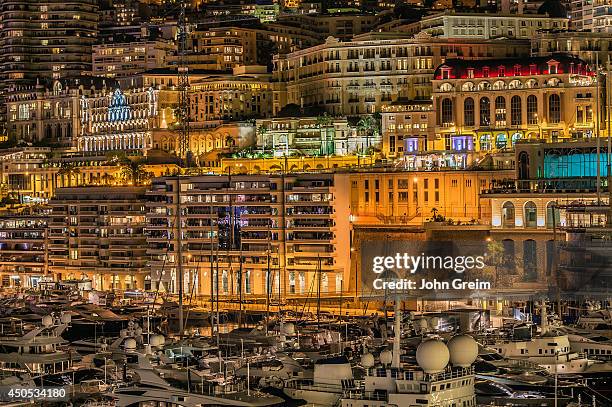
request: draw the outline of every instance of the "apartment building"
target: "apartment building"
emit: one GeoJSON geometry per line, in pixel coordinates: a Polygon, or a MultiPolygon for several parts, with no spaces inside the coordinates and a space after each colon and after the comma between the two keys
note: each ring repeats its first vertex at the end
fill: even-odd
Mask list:
{"type": "Polygon", "coordinates": [[[580,32],[572,31],[566,32],[539,32],[534,35],[531,41],[531,52],[532,56],[551,56],[556,53],[567,53],[578,57],[591,65],[596,65],[609,66],[612,62],[612,38],[609,33],[584,31],[580,32]]]}
{"type": "Polygon", "coordinates": [[[144,232],[146,216],[144,187],[125,187],[119,186],[109,187],[91,186],[89,187],[71,187],[58,189],[53,199],[48,202],[51,209],[48,231],[48,248],[49,270],[57,280],[88,279],[92,282],[92,288],[99,290],[113,290],[142,289],[147,287],[147,275],[146,238],[144,232]]]}
{"type": "Polygon", "coordinates": [[[219,175],[158,178],[154,180],[148,193],[147,233],[148,251],[150,258],[152,287],[175,293],[178,289],[178,276],[182,267],[185,290],[207,299],[212,290],[225,298],[238,298],[240,291],[250,300],[262,300],[268,292],[274,297],[309,296],[319,287],[319,277],[322,296],[337,295],[350,270],[350,228],[349,187],[347,174],[287,174],[283,175],[219,175]]]}
{"type": "Polygon", "coordinates": [[[498,38],[511,39],[530,39],[540,30],[566,31],[570,28],[568,15],[563,13],[543,14],[525,14],[481,13],[457,12],[448,10],[444,12],[424,17],[419,23],[421,30],[435,37],[451,38],[490,39],[498,38]]]}
{"type": "Polygon", "coordinates": [[[419,34],[409,39],[401,33],[372,33],[355,37],[350,41],[342,42],[335,38],[328,38],[324,44],[283,55],[274,56],[273,80],[276,84],[274,95],[274,115],[289,103],[303,107],[314,106],[325,108],[331,115],[360,115],[380,111],[382,106],[398,99],[415,100],[429,100],[432,94],[431,79],[434,69],[447,58],[481,59],[494,57],[499,58],[527,56],[529,52],[528,41],[511,39],[498,40],[486,39],[457,39],[433,38],[427,34],[419,34]]]}
{"type": "Polygon", "coordinates": [[[151,69],[165,67],[168,62],[168,57],[176,48],[172,43],[161,40],[138,40],[134,38],[132,42],[118,42],[98,44],[93,46],[92,65],[92,73],[96,76],[101,76],[109,78],[124,78],[131,77],[151,69]]]}
{"type": "Polygon", "coordinates": [[[39,79],[56,79],[80,75],[91,70],[91,50],[97,34],[98,6],[96,0],[77,0],[66,2],[59,0],[36,1],[32,0],[10,0],[0,3],[0,63],[2,80],[17,84],[25,82],[32,83],[39,79]]]}
{"type": "Polygon", "coordinates": [[[595,74],[587,63],[577,57],[561,54],[551,56],[515,59],[500,59],[471,61],[459,60],[448,60],[437,69],[433,81],[434,93],[433,100],[436,112],[436,135],[445,142],[444,150],[461,152],[478,151],[485,152],[512,149],[519,139],[544,140],[552,142],[593,137],[595,129],[596,93],[595,74]]]}
{"type": "Polygon", "coordinates": [[[604,33],[612,33],[612,5],[609,0],[573,0],[571,3],[571,15],[573,28],[578,31],[586,31],[604,33]]]}
{"type": "Polygon", "coordinates": [[[267,73],[266,66],[242,66],[234,68],[232,74],[211,74],[196,80],[192,81],[189,102],[193,122],[203,122],[219,120],[227,120],[231,121],[256,118],[269,116],[272,112],[272,90],[271,75],[267,73]]]}
{"type": "Polygon", "coordinates": [[[41,279],[48,275],[47,247],[48,243],[47,238],[48,209],[17,212],[6,212],[0,214],[0,287],[35,287],[41,279]]]}

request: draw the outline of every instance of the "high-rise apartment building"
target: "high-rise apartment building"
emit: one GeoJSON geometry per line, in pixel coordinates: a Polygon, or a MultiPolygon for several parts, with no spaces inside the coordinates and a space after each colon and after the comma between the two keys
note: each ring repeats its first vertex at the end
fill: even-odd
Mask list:
{"type": "Polygon", "coordinates": [[[148,193],[147,236],[152,288],[172,292],[178,291],[178,276],[182,268],[185,291],[207,298],[212,290],[227,298],[238,298],[240,291],[251,299],[263,298],[267,292],[277,297],[314,295],[320,284],[321,295],[328,296],[340,292],[343,280],[348,281],[350,270],[350,200],[348,174],[281,174],[275,175],[219,175],[161,178],[154,180],[148,193]]]}
{"type": "Polygon", "coordinates": [[[42,209],[33,212],[13,213],[9,212],[0,214],[0,287],[33,287],[48,273],[47,250],[47,234],[48,210],[42,209]]]}
{"type": "Polygon", "coordinates": [[[43,78],[56,78],[80,75],[84,72],[91,72],[91,64],[92,46],[96,38],[98,17],[96,0],[47,0],[43,1],[31,0],[8,0],[0,2],[0,70],[2,79],[12,82],[33,81],[43,78]]]}
{"type": "Polygon", "coordinates": [[[92,47],[97,35],[97,0],[42,0],[5,0],[0,3],[0,123],[6,123],[6,111],[3,101],[9,85],[33,84],[37,81],[51,78],[56,79],[79,75],[91,72],[92,47]]]}
{"type": "Polygon", "coordinates": [[[145,188],[129,186],[123,187],[91,187],[62,188],[56,191],[55,198],[49,202],[52,210],[48,227],[49,257],[49,268],[57,280],[90,279],[94,288],[99,290],[118,289],[143,289],[145,284],[146,264],[146,241],[144,233],[145,219],[145,188]]]}

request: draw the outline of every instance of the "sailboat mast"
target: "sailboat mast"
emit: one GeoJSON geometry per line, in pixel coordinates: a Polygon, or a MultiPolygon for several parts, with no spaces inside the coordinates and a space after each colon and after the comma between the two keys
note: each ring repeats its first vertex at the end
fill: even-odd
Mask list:
{"type": "Polygon", "coordinates": [[[317,257],[317,274],[318,272],[317,281],[318,279],[317,288],[317,327],[320,328],[320,319],[321,297],[321,259],[319,254],[317,257]]]}

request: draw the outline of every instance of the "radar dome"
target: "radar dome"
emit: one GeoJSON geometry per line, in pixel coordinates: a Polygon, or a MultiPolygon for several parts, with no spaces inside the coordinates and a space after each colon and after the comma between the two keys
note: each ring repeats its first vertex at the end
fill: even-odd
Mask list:
{"type": "Polygon", "coordinates": [[[63,312],[60,317],[60,321],[64,324],[69,324],[71,321],[71,314],[66,312],[63,312]]]}
{"type": "Polygon", "coordinates": [[[416,357],[418,363],[425,373],[435,373],[443,370],[448,364],[450,356],[448,347],[440,340],[431,339],[421,343],[417,348],[416,357]]]}
{"type": "Polygon", "coordinates": [[[391,351],[386,350],[382,352],[381,352],[379,357],[382,364],[389,364],[392,362],[393,356],[391,351]]]}
{"type": "Polygon", "coordinates": [[[431,329],[435,330],[438,328],[439,322],[439,318],[437,317],[433,317],[429,319],[429,325],[431,329]]]}
{"type": "Polygon", "coordinates": [[[150,339],[150,345],[154,347],[159,347],[164,345],[165,344],[165,340],[164,336],[160,335],[153,335],[150,339]]]}
{"type": "Polygon", "coordinates": [[[42,325],[45,327],[51,327],[53,324],[53,317],[50,315],[45,315],[42,319],[42,325]]]}
{"type": "Polygon", "coordinates": [[[450,361],[454,366],[465,367],[469,367],[476,359],[478,355],[478,344],[471,336],[465,335],[457,335],[450,339],[447,346],[450,354],[450,361]]]}
{"type": "Polygon", "coordinates": [[[124,348],[127,350],[132,350],[136,349],[136,341],[132,338],[128,338],[124,343],[124,348]]]}
{"type": "Polygon", "coordinates": [[[374,361],[375,363],[374,356],[370,353],[366,353],[361,356],[361,365],[366,368],[369,368],[374,366],[374,361]]]}
{"type": "Polygon", "coordinates": [[[428,324],[426,320],[425,319],[421,319],[419,320],[418,321],[418,326],[420,331],[426,331],[428,328],[428,324]]]}

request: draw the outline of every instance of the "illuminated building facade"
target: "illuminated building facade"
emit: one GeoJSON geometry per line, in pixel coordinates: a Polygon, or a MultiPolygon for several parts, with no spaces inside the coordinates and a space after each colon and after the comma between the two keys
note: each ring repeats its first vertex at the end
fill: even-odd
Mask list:
{"type": "Polygon", "coordinates": [[[34,213],[10,214],[0,214],[0,287],[35,287],[40,280],[48,274],[47,250],[47,230],[48,216],[44,209],[34,213]]]}
{"type": "Polygon", "coordinates": [[[433,99],[436,112],[436,136],[443,140],[447,151],[467,152],[476,151],[485,152],[512,149],[517,141],[522,139],[556,141],[593,137],[596,85],[594,74],[586,63],[578,58],[565,55],[554,55],[550,57],[537,57],[525,59],[503,59],[470,61],[460,60],[448,60],[436,69],[433,82],[434,92],[433,99]]]}
{"type": "Polygon", "coordinates": [[[234,67],[233,74],[211,74],[192,81],[190,92],[190,109],[192,121],[197,122],[250,119],[269,116],[272,112],[272,92],[271,75],[267,73],[265,67],[261,66],[234,67]]]}
{"type": "Polygon", "coordinates": [[[135,41],[127,43],[106,43],[93,46],[92,69],[93,75],[111,78],[124,78],[136,75],[150,69],[166,66],[168,54],[172,52],[175,47],[168,42],[159,40],[153,41],[135,41]]]}
{"type": "Polygon", "coordinates": [[[466,223],[488,223],[489,213],[488,203],[481,202],[480,197],[481,192],[489,189],[497,182],[512,176],[514,172],[507,170],[481,171],[373,171],[351,174],[351,215],[354,224],[393,224],[420,225],[434,215],[432,211],[449,219],[466,223]]]}
{"type": "Polygon", "coordinates": [[[320,156],[335,155],[342,156],[350,154],[364,153],[371,147],[380,147],[380,135],[373,134],[369,135],[359,131],[355,125],[350,125],[346,118],[325,116],[309,117],[304,117],[281,117],[266,119],[257,119],[256,124],[256,131],[257,137],[256,148],[265,151],[270,151],[276,156],[280,157],[296,155],[303,156],[320,156]]]}
{"type": "Polygon", "coordinates": [[[498,38],[511,39],[531,39],[539,31],[546,30],[565,31],[569,29],[569,19],[565,17],[551,17],[547,15],[535,14],[523,14],[481,13],[465,13],[450,11],[424,17],[419,23],[421,30],[435,37],[451,38],[490,39],[498,38]]]}
{"type": "Polygon", "coordinates": [[[418,157],[420,153],[435,149],[434,143],[435,139],[435,115],[432,102],[425,100],[412,101],[404,100],[399,100],[382,107],[382,152],[388,158],[411,157],[409,168],[413,169],[425,167],[418,157]]]}
{"type": "Polygon", "coordinates": [[[109,151],[119,151],[143,152],[151,148],[152,144],[151,130],[161,124],[158,120],[159,116],[158,104],[159,90],[153,88],[131,89],[124,91],[118,87],[88,96],[82,96],[79,101],[79,112],[80,130],[76,140],[76,144],[79,151],[92,152],[98,152],[102,155],[109,151]]]}
{"type": "Polygon", "coordinates": [[[106,85],[103,79],[92,77],[77,77],[79,78],[55,80],[49,88],[39,83],[34,86],[28,86],[12,87],[6,99],[6,104],[8,115],[8,136],[17,142],[24,141],[29,143],[44,141],[50,145],[71,146],[80,129],[79,114],[79,101],[81,97],[105,90],[106,85]]]}
{"type": "Polygon", "coordinates": [[[331,115],[360,115],[380,111],[382,106],[398,99],[415,100],[429,100],[432,94],[431,77],[435,69],[446,58],[461,56],[470,59],[493,57],[527,56],[528,44],[522,40],[492,40],[476,39],[454,40],[432,38],[427,34],[418,34],[413,38],[407,38],[400,33],[369,33],[344,42],[329,37],[324,44],[284,55],[274,56],[274,81],[279,83],[274,95],[274,110],[275,114],[288,104],[295,104],[302,107],[315,106],[324,107],[331,115]]]}
{"type": "Polygon", "coordinates": [[[16,84],[25,83],[33,83],[38,79],[55,79],[78,76],[91,71],[91,51],[97,35],[98,7],[96,0],[77,0],[66,2],[59,0],[40,1],[36,0],[7,0],[0,3],[0,71],[2,80],[16,84]]]}
{"type": "Polygon", "coordinates": [[[147,273],[146,240],[144,232],[145,222],[145,187],[98,187],[61,188],[57,190],[55,196],[49,203],[51,210],[48,232],[49,257],[49,269],[57,280],[90,279],[95,290],[124,290],[145,288],[145,277],[147,273]]]}
{"type": "Polygon", "coordinates": [[[284,175],[233,175],[180,177],[167,177],[154,180],[148,193],[147,235],[148,253],[151,257],[151,288],[172,292],[177,292],[177,275],[180,253],[185,277],[184,288],[209,299],[211,284],[222,297],[237,298],[240,291],[249,299],[263,299],[268,290],[274,298],[312,295],[312,287],[321,271],[321,292],[323,296],[338,295],[343,282],[348,278],[350,259],[349,187],[347,175],[335,174],[288,174],[284,175]]]}
{"type": "Polygon", "coordinates": [[[584,32],[569,31],[567,32],[538,32],[532,37],[531,44],[531,52],[533,56],[551,56],[556,53],[566,53],[571,54],[580,58],[590,65],[594,65],[598,64],[606,66],[612,58],[612,39],[609,33],[582,31],[584,32]]]}

